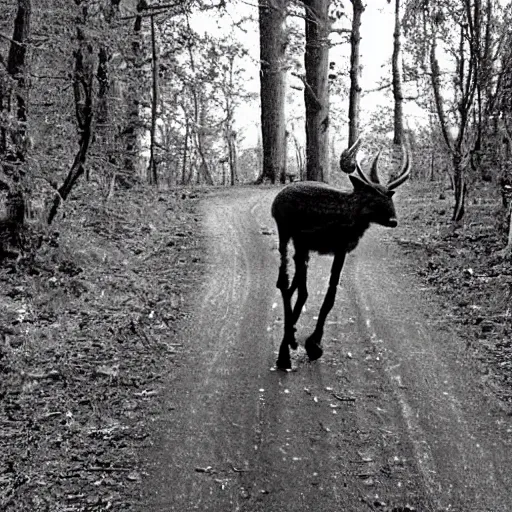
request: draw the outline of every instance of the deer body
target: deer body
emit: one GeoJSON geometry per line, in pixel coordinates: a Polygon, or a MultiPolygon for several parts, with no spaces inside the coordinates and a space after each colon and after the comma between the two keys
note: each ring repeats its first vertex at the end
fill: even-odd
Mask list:
{"type": "Polygon", "coordinates": [[[322,254],[334,254],[342,248],[349,252],[354,249],[372,221],[371,212],[367,212],[365,206],[366,194],[355,192],[345,192],[318,182],[299,182],[290,185],[282,190],[276,197],[272,206],[272,215],[276,222],[280,233],[288,234],[291,239],[307,246],[309,250],[322,254]]]}
{"type": "Polygon", "coordinates": [[[277,285],[282,294],[284,309],[284,337],[281,345],[276,367],[283,369],[291,368],[289,348],[296,349],[295,326],[307,298],[307,269],[310,252],[334,255],[328,290],[321,308],[315,330],[307,340],[305,347],[310,360],[318,359],[322,354],[321,342],[325,321],[334,303],[335,296],[346,254],[355,249],[359,241],[371,224],[375,223],[389,227],[396,227],[397,223],[392,197],[394,193],[392,189],[405,181],[410,171],[407,157],[399,177],[387,186],[379,185],[377,172],[378,155],[372,169],[372,178],[376,181],[370,181],[362,172],[357,161],[354,166],[362,178],[349,176],[354,188],[352,192],[345,192],[319,182],[299,182],[288,185],[277,194],[272,205],[272,213],[277,225],[279,240],[279,249],[281,260],[277,285]],[[288,273],[288,246],[291,239],[294,246],[295,273],[290,285],[288,273]],[[291,299],[296,290],[297,298],[292,308],[291,299]]]}

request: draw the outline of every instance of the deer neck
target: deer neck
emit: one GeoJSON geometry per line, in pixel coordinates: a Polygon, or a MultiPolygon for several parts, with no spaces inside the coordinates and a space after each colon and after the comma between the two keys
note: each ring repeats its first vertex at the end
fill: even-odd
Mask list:
{"type": "Polygon", "coordinates": [[[347,201],[349,208],[349,214],[351,218],[353,227],[357,231],[361,231],[360,237],[369,228],[370,224],[370,217],[369,213],[365,208],[365,198],[359,194],[353,192],[348,195],[347,201]]]}

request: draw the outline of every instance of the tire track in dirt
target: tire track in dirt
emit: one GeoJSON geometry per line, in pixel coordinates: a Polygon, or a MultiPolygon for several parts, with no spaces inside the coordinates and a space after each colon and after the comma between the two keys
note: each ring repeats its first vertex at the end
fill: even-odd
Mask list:
{"type": "MultiPolygon", "coordinates": [[[[152,454],[151,487],[146,510],[220,510],[234,506],[242,491],[232,482],[238,480],[238,471],[245,471],[248,464],[243,448],[254,445],[253,425],[258,422],[253,396],[257,396],[259,372],[264,368],[260,347],[254,340],[266,325],[266,294],[274,292],[265,282],[257,283],[253,269],[255,256],[251,252],[250,238],[260,239],[256,224],[247,223],[246,201],[237,205],[244,208],[242,212],[221,197],[210,197],[205,206],[205,230],[207,234],[208,259],[205,283],[197,291],[191,323],[180,336],[187,351],[181,366],[169,383],[167,401],[176,409],[161,417],[159,445],[152,454]],[[262,299],[261,307],[256,308],[254,318],[247,314],[246,305],[250,295],[259,295],[262,299]],[[248,345],[252,342],[252,350],[259,365],[249,364],[248,345]]],[[[250,202],[258,201],[260,193],[250,192],[244,198],[250,202]]]]}

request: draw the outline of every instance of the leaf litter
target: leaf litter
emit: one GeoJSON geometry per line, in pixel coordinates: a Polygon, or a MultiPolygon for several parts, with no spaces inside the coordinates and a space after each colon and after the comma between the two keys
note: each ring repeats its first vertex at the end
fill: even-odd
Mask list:
{"type": "Polygon", "coordinates": [[[66,206],[66,216],[54,225],[56,243],[44,246],[32,261],[22,261],[0,268],[0,500],[0,511],[68,511],[139,510],[141,476],[138,457],[148,439],[148,426],[164,374],[186,348],[173,339],[181,321],[187,320],[187,297],[202,271],[202,241],[195,204],[204,193],[200,190],[193,196],[180,191],[123,190],[105,206],[91,184],[81,184],[80,199],[71,197],[66,206]]]}
{"type": "Polygon", "coordinates": [[[444,193],[442,182],[412,183],[405,190],[399,205],[400,224],[398,228],[388,235],[395,239],[402,254],[398,261],[407,266],[424,281],[424,290],[434,291],[441,300],[445,315],[430,320],[440,326],[449,325],[457,330],[461,339],[466,340],[466,351],[476,363],[474,370],[482,383],[498,401],[501,407],[512,414],[512,304],[512,257],[499,257],[499,252],[506,244],[506,234],[500,229],[500,207],[501,199],[497,193],[497,187],[491,184],[478,184],[478,191],[474,190],[469,197],[463,225],[454,226],[449,215],[451,204],[444,193]]]}

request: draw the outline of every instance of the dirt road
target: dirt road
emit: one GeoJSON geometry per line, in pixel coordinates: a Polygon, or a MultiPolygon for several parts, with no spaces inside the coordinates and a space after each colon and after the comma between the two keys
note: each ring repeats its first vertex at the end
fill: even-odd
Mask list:
{"type": "MultiPolygon", "coordinates": [[[[252,188],[220,193],[204,202],[209,265],[205,281],[198,290],[191,323],[181,334],[184,351],[179,366],[169,379],[165,408],[155,426],[158,440],[148,453],[144,511],[254,511],[414,511],[506,512],[512,510],[512,422],[483,397],[465,355],[465,341],[439,325],[440,308],[418,282],[402,268],[390,232],[373,227],[346,263],[335,307],[331,313],[324,338],[324,357],[311,365],[301,347],[294,360],[296,372],[272,371],[282,333],[282,304],[275,285],[278,261],[274,226],[268,211],[276,190],[252,188]]],[[[328,282],[330,258],[313,257],[310,267],[310,297],[298,326],[299,344],[311,330],[328,282]]]]}

